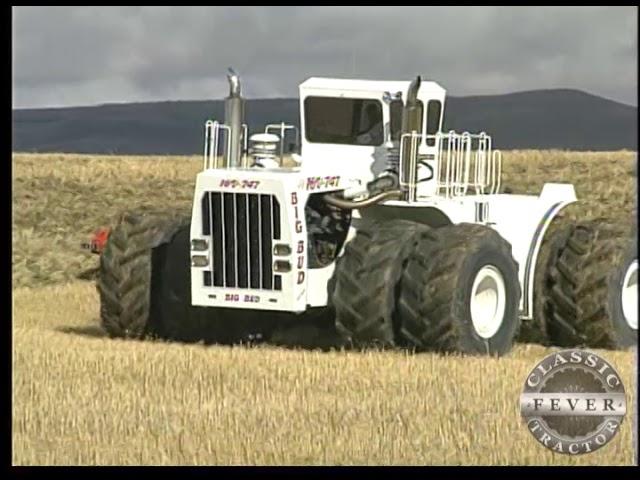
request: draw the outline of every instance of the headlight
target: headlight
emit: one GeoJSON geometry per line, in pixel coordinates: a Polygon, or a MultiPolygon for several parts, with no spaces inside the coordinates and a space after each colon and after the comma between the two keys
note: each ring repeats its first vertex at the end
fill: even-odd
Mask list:
{"type": "Polygon", "coordinates": [[[274,271],[277,272],[286,272],[284,273],[291,271],[291,265],[289,261],[279,260],[278,260],[274,262],[274,271]]]}
{"type": "Polygon", "coordinates": [[[206,251],[208,248],[208,241],[205,239],[195,239],[191,240],[191,249],[195,251],[206,251]]]}
{"type": "Polygon", "coordinates": [[[208,257],[203,255],[193,255],[191,258],[191,265],[195,267],[204,267],[208,265],[209,263],[208,257]]]}
{"type": "Polygon", "coordinates": [[[287,256],[291,254],[291,249],[289,245],[285,244],[276,244],[274,247],[274,255],[279,256],[287,256]]]}

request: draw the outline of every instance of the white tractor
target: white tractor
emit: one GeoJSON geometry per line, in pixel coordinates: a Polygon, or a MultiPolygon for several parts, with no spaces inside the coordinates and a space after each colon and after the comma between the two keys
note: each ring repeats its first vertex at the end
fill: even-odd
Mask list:
{"type": "Polygon", "coordinates": [[[278,323],[301,324],[322,317],[344,345],[400,346],[418,350],[502,355],[510,350],[522,326],[541,331],[550,344],[624,349],[637,343],[637,260],[635,240],[620,237],[608,225],[597,222],[566,225],[545,241],[544,256],[538,258],[549,225],[563,208],[577,200],[571,184],[546,183],[538,196],[505,194],[501,186],[502,156],[486,133],[442,132],[445,90],[433,81],[377,81],[311,78],[300,84],[300,128],[282,123],[269,124],[263,133],[248,134],[239,77],[230,69],[230,93],[225,102],[225,122],[208,121],[205,126],[204,165],[196,180],[191,218],[125,214],[110,235],[101,256],[99,282],[102,324],[112,336],[137,337],[152,335],[186,341],[238,341],[240,329],[267,340],[278,323]],[[300,153],[284,154],[289,140],[299,141],[300,153]]]}

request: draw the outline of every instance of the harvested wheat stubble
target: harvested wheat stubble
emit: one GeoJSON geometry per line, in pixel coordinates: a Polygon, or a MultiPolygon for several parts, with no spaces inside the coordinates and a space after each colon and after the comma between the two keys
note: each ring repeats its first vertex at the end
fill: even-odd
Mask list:
{"type": "MultiPolygon", "coordinates": [[[[538,444],[519,417],[519,395],[527,373],[549,350],[539,346],[521,345],[504,358],[445,356],[428,354],[412,355],[400,351],[338,352],[300,351],[265,347],[210,347],[154,342],[110,340],[97,327],[98,298],[94,286],[84,281],[65,285],[17,289],[14,293],[13,414],[13,463],[18,464],[483,464],[558,464],[581,465],[629,464],[633,462],[630,418],[610,445],[592,454],[574,457],[552,453],[538,444]]],[[[627,387],[628,405],[633,405],[634,358],[631,352],[600,352],[617,367],[627,387]]]]}

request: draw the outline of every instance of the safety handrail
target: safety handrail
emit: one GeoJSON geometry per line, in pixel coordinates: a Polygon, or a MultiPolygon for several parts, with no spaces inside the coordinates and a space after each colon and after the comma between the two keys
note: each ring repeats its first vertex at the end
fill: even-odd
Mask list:
{"type": "Polygon", "coordinates": [[[407,201],[415,201],[417,184],[416,180],[420,146],[428,140],[433,140],[437,172],[436,183],[436,194],[449,198],[467,195],[470,187],[476,195],[496,194],[499,190],[501,185],[502,161],[502,153],[498,150],[493,150],[491,137],[484,132],[473,134],[468,132],[458,133],[452,130],[446,133],[439,133],[432,135],[425,135],[417,132],[401,134],[400,145],[400,184],[407,192],[407,201]],[[405,159],[405,148],[410,148],[408,155],[405,159]],[[401,164],[406,161],[410,162],[408,168],[401,164]]]}
{"type": "MultiPolygon", "coordinates": [[[[204,170],[211,169],[219,169],[220,131],[224,132],[222,144],[223,155],[229,159],[230,148],[231,128],[228,126],[217,121],[207,120],[205,123],[204,162],[204,170]]],[[[242,166],[246,167],[248,163],[247,153],[248,147],[248,128],[246,124],[242,124],[242,131],[243,153],[242,162],[242,166]]]]}

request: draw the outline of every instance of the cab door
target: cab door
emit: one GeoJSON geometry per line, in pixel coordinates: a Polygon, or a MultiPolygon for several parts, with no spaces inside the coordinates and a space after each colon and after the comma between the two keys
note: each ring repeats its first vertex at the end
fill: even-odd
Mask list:
{"type": "Polygon", "coordinates": [[[303,168],[310,168],[316,170],[333,171],[369,182],[384,167],[386,147],[385,143],[389,130],[389,114],[381,94],[375,92],[343,91],[330,96],[327,92],[310,92],[303,98],[303,108],[301,121],[303,134],[302,142],[303,168]]]}

